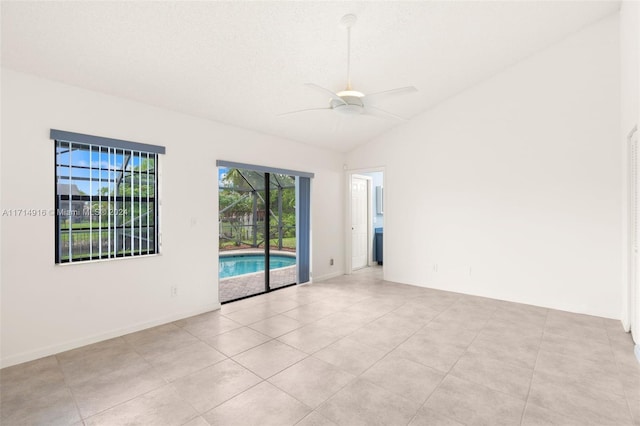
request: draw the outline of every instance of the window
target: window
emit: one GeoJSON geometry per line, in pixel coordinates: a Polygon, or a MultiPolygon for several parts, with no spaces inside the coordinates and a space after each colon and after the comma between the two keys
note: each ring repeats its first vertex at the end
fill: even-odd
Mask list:
{"type": "Polygon", "coordinates": [[[158,252],[158,236],[157,171],[158,153],[164,153],[164,148],[130,142],[51,130],[55,144],[56,263],[63,263],[153,254],[158,252]]]}

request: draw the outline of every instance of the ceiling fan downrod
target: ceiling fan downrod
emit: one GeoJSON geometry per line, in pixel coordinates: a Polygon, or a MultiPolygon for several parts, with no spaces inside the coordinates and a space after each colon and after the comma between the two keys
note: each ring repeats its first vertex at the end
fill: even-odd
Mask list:
{"type": "Polygon", "coordinates": [[[352,89],[351,83],[350,66],[350,58],[351,36],[351,29],[357,21],[357,16],[353,14],[347,14],[341,18],[340,24],[347,30],[347,84],[346,91],[351,91],[352,89]]]}

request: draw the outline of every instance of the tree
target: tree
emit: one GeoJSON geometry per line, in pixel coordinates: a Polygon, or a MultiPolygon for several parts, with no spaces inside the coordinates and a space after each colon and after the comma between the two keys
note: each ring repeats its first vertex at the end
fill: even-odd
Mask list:
{"type": "Polygon", "coordinates": [[[229,168],[220,180],[219,202],[220,222],[220,240],[234,240],[237,246],[246,238],[249,245],[259,245],[264,239],[264,220],[269,220],[272,237],[278,237],[280,221],[279,217],[278,194],[281,190],[282,200],[282,215],[283,237],[295,237],[295,182],[291,176],[280,174],[271,174],[269,209],[265,207],[265,190],[264,173],[245,169],[229,168]],[[247,226],[245,222],[246,217],[251,217],[251,226],[247,226]],[[254,202],[256,206],[254,215],[254,202]]]}
{"type": "Polygon", "coordinates": [[[129,223],[133,220],[134,224],[140,224],[144,226],[153,226],[153,215],[147,214],[155,209],[155,159],[141,159],[140,164],[132,167],[128,170],[123,170],[116,173],[115,180],[110,186],[103,186],[100,190],[100,196],[105,197],[123,197],[125,201],[94,201],[91,206],[91,210],[93,217],[99,212],[104,214],[98,215],[103,223],[108,221],[111,214],[111,221],[121,224],[129,223]],[[133,204],[127,197],[134,197],[133,204]],[[150,203],[146,202],[148,196],[150,203]]]}

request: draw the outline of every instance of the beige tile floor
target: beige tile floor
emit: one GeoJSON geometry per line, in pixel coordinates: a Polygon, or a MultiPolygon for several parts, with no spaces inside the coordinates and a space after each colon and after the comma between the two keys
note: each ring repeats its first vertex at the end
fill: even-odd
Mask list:
{"type": "Polygon", "coordinates": [[[618,321],[385,282],[380,279],[378,267],[312,285],[287,288],[273,293],[225,305],[220,310],[1,370],[1,425],[279,425],[607,425],[640,425],[640,364],[635,360],[629,335],[623,332],[618,321]]]}

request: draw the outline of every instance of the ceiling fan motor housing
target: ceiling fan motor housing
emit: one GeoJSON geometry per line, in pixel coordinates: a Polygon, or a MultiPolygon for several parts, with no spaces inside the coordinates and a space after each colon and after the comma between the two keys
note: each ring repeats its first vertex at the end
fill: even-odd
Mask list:
{"type": "Polygon", "coordinates": [[[330,104],[331,108],[337,112],[347,115],[354,115],[363,113],[364,105],[361,97],[353,96],[339,96],[345,102],[343,103],[335,99],[332,99],[330,104]]]}

